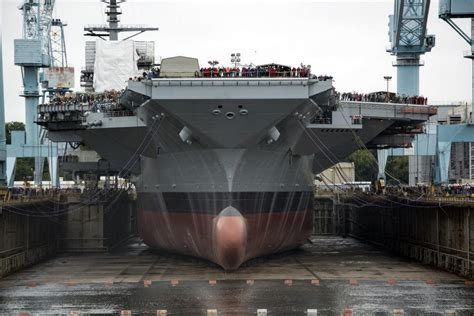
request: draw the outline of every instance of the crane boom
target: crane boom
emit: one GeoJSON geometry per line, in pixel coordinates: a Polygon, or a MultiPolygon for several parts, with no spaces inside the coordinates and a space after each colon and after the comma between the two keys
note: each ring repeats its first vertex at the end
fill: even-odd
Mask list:
{"type": "Polygon", "coordinates": [[[40,7],[41,12],[40,15],[40,35],[42,42],[42,49],[45,54],[49,55],[50,49],[49,51],[50,34],[52,22],[53,18],[52,18],[54,6],[55,4],[55,0],[44,0],[43,4],[40,7]]]}
{"type": "Polygon", "coordinates": [[[22,11],[23,17],[23,40],[28,40],[39,41],[44,61],[47,61],[49,54],[49,38],[52,20],[52,15],[55,3],[55,0],[25,0],[23,4],[18,8],[22,11]]]}

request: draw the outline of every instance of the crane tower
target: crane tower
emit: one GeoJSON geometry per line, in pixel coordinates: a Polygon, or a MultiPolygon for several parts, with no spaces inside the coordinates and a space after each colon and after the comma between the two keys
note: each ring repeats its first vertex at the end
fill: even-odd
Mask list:
{"type": "Polygon", "coordinates": [[[431,0],[395,0],[394,14],[389,16],[389,35],[391,46],[387,51],[396,56],[396,60],[393,64],[397,69],[397,91],[400,95],[411,96],[415,96],[419,95],[419,68],[425,64],[420,60],[420,56],[430,51],[435,45],[435,35],[427,35],[427,24],[430,5],[431,0]]]}
{"type": "MultiPolygon", "coordinates": [[[[22,66],[23,90],[21,95],[25,100],[25,123],[26,135],[20,132],[11,145],[7,146],[7,175],[9,178],[9,186],[13,185],[13,181],[16,161],[17,157],[35,157],[34,177],[35,185],[41,185],[44,158],[51,157],[49,149],[41,144],[39,135],[40,131],[39,126],[35,123],[40,96],[39,83],[39,69],[51,66],[51,52],[50,33],[53,19],[52,14],[55,4],[55,0],[24,0],[22,5],[19,8],[23,16],[23,38],[14,40],[14,57],[15,65],[22,66]]],[[[50,172],[53,171],[52,178],[53,182],[57,175],[54,171],[57,167],[57,160],[50,159],[50,172]]]]}

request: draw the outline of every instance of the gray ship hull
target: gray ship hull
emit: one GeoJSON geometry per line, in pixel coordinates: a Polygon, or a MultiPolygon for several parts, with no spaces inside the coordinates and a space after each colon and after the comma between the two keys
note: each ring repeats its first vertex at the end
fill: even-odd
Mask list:
{"type": "MultiPolygon", "coordinates": [[[[283,96],[281,87],[268,80],[264,89],[258,86],[242,85],[241,89],[251,91],[251,95],[227,93],[221,89],[211,86],[212,91],[221,93],[205,93],[200,97],[200,91],[207,90],[204,84],[195,88],[193,96],[179,90],[178,98],[174,99],[161,93],[158,99],[153,98],[138,109],[138,114],[154,134],[154,143],[157,149],[156,157],[144,157],[141,161],[141,170],[137,186],[140,235],[149,246],[204,258],[216,263],[227,270],[235,270],[246,260],[263,255],[286,250],[303,244],[312,232],[313,194],[313,155],[294,155],[292,149],[305,130],[292,118],[296,110],[311,116],[317,109],[308,98],[293,93],[283,96]],[[273,90],[273,95],[268,95],[268,88],[273,90]]],[[[332,87],[330,83],[313,96],[327,102],[332,87]]],[[[308,90],[304,80],[289,80],[284,83],[293,85],[293,90],[308,90]]]]}
{"type": "Polygon", "coordinates": [[[153,247],[208,259],[228,270],[235,270],[246,260],[263,255],[286,250],[303,244],[312,231],[313,195],[311,171],[311,158],[305,157],[290,158],[287,153],[226,149],[228,150],[205,150],[162,154],[156,159],[145,159],[142,163],[142,172],[138,193],[138,214],[140,235],[147,244],[153,247]]]}

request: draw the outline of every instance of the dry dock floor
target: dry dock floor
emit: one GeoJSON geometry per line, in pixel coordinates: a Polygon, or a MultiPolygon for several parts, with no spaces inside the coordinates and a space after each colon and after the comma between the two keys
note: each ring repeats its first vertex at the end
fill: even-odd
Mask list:
{"type": "Polygon", "coordinates": [[[219,315],[257,315],[257,309],[266,309],[269,315],[305,315],[308,309],[317,309],[319,315],[341,315],[346,308],[346,316],[352,309],[352,315],[392,315],[395,309],[403,309],[405,315],[419,314],[442,315],[449,311],[456,311],[456,315],[474,315],[474,284],[460,277],[414,262],[393,256],[372,246],[350,238],[328,237],[313,237],[312,241],[298,250],[253,260],[247,263],[236,272],[227,273],[211,263],[200,260],[164,253],[154,252],[134,239],[112,253],[88,254],[64,254],[0,280],[0,314],[16,315],[23,311],[32,314],[69,314],[73,311],[90,314],[117,314],[124,310],[130,310],[132,315],[157,315],[157,310],[167,310],[169,315],[207,315],[208,309],[216,309],[219,315]]]}

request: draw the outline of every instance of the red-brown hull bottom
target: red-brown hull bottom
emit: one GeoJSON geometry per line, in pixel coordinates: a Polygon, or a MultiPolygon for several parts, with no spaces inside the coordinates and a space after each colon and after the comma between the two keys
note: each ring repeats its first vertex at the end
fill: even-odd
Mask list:
{"type": "Polygon", "coordinates": [[[312,209],[283,212],[263,212],[242,215],[238,212],[228,215],[217,215],[188,212],[163,212],[139,210],[138,215],[139,232],[145,243],[152,247],[183,254],[207,259],[218,264],[227,270],[235,270],[245,261],[260,256],[283,251],[302,245],[312,232],[312,209]]]}

